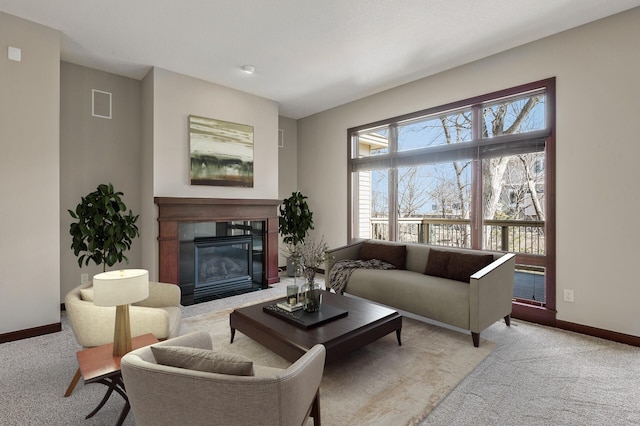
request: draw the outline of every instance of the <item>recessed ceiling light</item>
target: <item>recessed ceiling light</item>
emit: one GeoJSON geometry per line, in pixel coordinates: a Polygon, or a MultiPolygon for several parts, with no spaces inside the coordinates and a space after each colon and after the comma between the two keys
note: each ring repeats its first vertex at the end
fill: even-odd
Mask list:
{"type": "Polygon", "coordinates": [[[255,71],[255,67],[247,64],[248,65],[244,65],[242,68],[243,71],[248,74],[253,74],[255,71]]]}

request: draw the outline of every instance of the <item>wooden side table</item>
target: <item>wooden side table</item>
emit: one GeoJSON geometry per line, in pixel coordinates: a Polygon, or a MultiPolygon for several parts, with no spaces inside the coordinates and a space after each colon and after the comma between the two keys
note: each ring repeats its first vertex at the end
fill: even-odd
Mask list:
{"type": "MultiPolygon", "coordinates": [[[[104,397],[95,409],[85,417],[88,419],[92,417],[102,408],[113,392],[114,390],[122,396],[125,401],[125,405],[117,422],[117,426],[121,426],[129,412],[130,406],[123,383],[120,369],[121,357],[113,356],[113,343],[109,343],[101,346],[85,349],[77,352],[77,357],[81,374],[85,384],[94,383],[102,383],[108,387],[104,397]]],[[[159,342],[152,333],[132,338],[132,348],[136,349],[159,342]]]]}

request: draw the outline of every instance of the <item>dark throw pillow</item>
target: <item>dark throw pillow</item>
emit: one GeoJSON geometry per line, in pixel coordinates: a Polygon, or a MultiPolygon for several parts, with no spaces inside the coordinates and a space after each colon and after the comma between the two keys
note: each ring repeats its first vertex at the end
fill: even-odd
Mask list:
{"type": "Polygon", "coordinates": [[[460,253],[452,251],[440,250],[430,248],[426,266],[424,274],[470,283],[470,276],[477,272],[494,261],[492,254],[482,254],[460,253]]]}
{"type": "Polygon", "coordinates": [[[424,274],[439,277],[445,278],[449,278],[448,273],[448,268],[449,260],[451,256],[452,252],[430,248],[429,250],[427,262],[425,269],[424,274]]]}
{"type": "Polygon", "coordinates": [[[448,269],[449,278],[452,279],[468,283],[470,282],[470,276],[477,272],[486,266],[493,262],[493,255],[489,254],[478,254],[456,253],[452,253],[449,260],[448,269]]]}
{"type": "Polygon", "coordinates": [[[381,243],[377,243],[366,241],[361,244],[359,256],[361,260],[370,260],[375,259],[392,264],[398,269],[405,269],[406,259],[406,245],[400,245],[381,243]]]}
{"type": "Polygon", "coordinates": [[[158,364],[206,372],[230,375],[245,376],[253,376],[253,362],[245,357],[234,354],[215,352],[211,350],[177,346],[151,346],[152,353],[158,364]]]}

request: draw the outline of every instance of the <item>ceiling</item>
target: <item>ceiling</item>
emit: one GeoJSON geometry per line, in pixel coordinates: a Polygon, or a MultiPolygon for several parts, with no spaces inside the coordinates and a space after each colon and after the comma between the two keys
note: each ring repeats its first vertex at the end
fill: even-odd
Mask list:
{"type": "Polygon", "coordinates": [[[62,33],[61,60],[138,79],[142,78],[154,66],[222,85],[270,99],[278,102],[280,114],[292,118],[300,118],[506,50],[640,5],[639,0],[298,0],[0,0],[0,11],[57,29],[62,33]],[[256,72],[250,76],[240,69],[245,63],[255,66],[256,72]]]}

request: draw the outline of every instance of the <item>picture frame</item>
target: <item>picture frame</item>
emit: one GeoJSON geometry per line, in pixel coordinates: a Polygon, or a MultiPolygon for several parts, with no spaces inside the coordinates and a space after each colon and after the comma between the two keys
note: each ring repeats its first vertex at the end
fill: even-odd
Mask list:
{"type": "Polygon", "coordinates": [[[190,185],[226,186],[251,188],[254,184],[253,162],[254,158],[254,126],[192,115],[189,115],[190,167],[190,185]]]}

